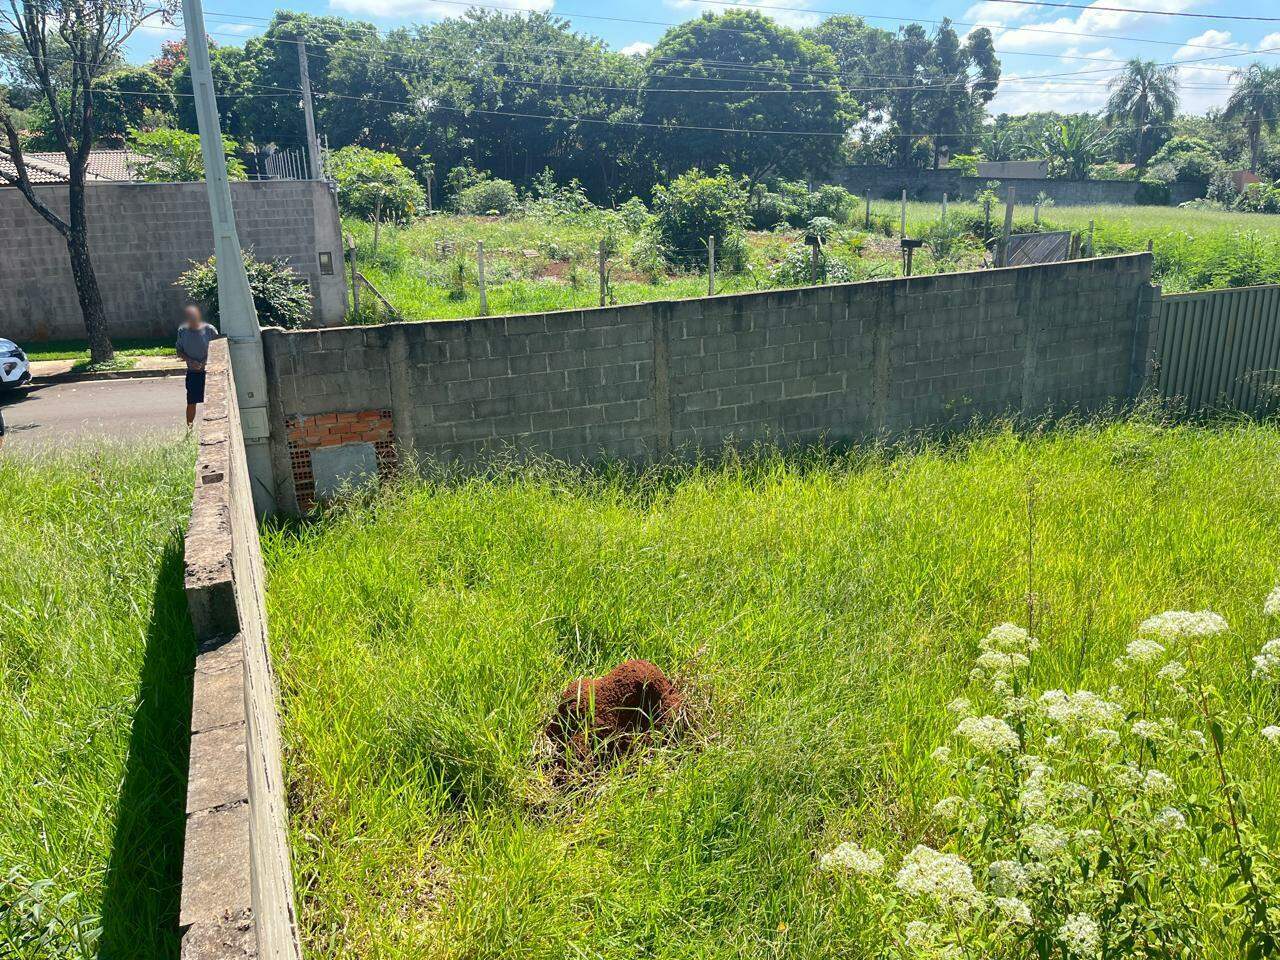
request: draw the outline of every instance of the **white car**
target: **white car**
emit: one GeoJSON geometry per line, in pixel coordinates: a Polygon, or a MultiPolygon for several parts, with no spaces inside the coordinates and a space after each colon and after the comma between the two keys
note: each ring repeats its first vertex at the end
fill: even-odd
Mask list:
{"type": "Polygon", "coordinates": [[[25,385],[31,378],[29,361],[25,353],[15,342],[0,337],[0,390],[9,390],[18,388],[25,385]]]}

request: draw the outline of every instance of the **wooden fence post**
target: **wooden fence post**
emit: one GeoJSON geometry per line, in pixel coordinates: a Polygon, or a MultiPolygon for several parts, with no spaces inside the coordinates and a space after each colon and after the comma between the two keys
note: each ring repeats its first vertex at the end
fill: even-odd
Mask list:
{"type": "Polygon", "coordinates": [[[1015,187],[1009,186],[1007,195],[1005,215],[1000,246],[999,266],[1007,268],[1009,257],[1009,246],[1013,223],[1016,194],[1015,187]]]}
{"type": "Polygon", "coordinates": [[[871,228],[871,191],[869,186],[867,187],[865,198],[865,217],[864,228],[869,232],[871,228]]]}
{"type": "Polygon", "coordinates": [[[941,222],[945,225],[947,219],[948,209],[948,195],[945,191],[942,196],[941,209],[941,222]]]}
{"type": "Polygon", "coordinates": [[[477,264],[480,314],[484,316],[488,315],[488,308],[485,275],[485,261],[483,241],[477,241],[477,264]]]}
{"type": "Polygon", "coordinates": [[[350,267],[351,279],[352,311],[358,318],[359,312],[359,288],[356,251],[356,245],[354,239],[351,235],[347,235],[347,254],[350,267]]]}
{"type": "Polygon", "coordinates": [[[599,306],[603,307],[607,305],[608,289],[606,241],[602,238],[599,243],[598,254],[599,296],[599,306]]]}
{"type": "Polygon", "coordinates": [[[907,191],[904,187],[901,194],[900,234],[904,239],[907,235],[906,229],[907,219],[907,191]]]}
{"type": "Polygon", "coordinates": [[[716,249],[715,244],[715,236],[710,234],[707,241],[708,259],[708,296],[715,296],[716,249]]]}

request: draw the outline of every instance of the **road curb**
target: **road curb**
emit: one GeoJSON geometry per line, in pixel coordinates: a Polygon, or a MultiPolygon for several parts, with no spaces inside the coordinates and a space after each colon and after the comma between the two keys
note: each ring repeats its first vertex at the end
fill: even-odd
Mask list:
{"type": "Polygon", "coordinates": [[[186,372],[180,368],[148,369],[90,372],[71,372],[46,376],[34,377],[29,381],[29,385],[34,387],[81,382],[158,378],[183,376],[186,372]]]}

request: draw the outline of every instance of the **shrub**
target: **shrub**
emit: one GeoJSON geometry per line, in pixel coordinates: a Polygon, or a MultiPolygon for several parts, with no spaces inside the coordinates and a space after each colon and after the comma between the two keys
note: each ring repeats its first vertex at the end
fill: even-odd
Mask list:
{"type": "MultiPolygon", "coordinates": [[[[303,326],[312,317],[312,300],[308,282],[282,259],[259,261],[244,251],[244,263],[260,324],[291,329],[303,326]]],[[[183,289],[191,300],[202,305],[208,321],[216,325],[218,320],[218,304],[216,258],[212,257],[203,262],[196,263],[179,277],[176,285],[183,289]]]]}
{"type": "Polygon", "coordinates": [[[985,158],[980,154],[959,154],[951,158],[947,168],[960,171],[962,176],[969,177],[979,177],[979,162],[985,158]]]}
{"type": "Polygon", "coordinates": [[[370,220],[379,212],[383,221],[401,222],[412,218],[425,208],[425,193],[408,168],[394,154],[348,145],[329,155],[328,172],[337,184],[339,205],[343,214],[370,220]]]}
{"type": "MultiPolygon", "coordinates": [[[[145,182],[164,183],[201,181],[206,179],[199,135],[168,128],[147,131],[130,130],[128,148],[144,158],[132,165],[134,175],[145,182]]],[[[244,165],[235,155],[236,144],[224,136],[223,144],[227,159],[227,173],[230,180],[245,180],[246,176],[244,165]]]]}
{"type": "Polygon", "coordinates": [[[799,208],[781,193],[769,191],[760,191],[753,200],[750,209],[751,226],[756,230],[770,230],[782,225],[788,225],[800,212],[799,208]]]}
{"type": "Polygon", "coordinates": [[[1151,174],[1156,178],[1166,181],[1190,182],[1205,186],[1224,166],[1216,151],[1210,143],[1200,138],[1181,136],[1170,139],[1151,160],[1151,174]]]}
{"type": "Polygon", "coordinates": [[[695,168],[677,178],[669,185],[655,187],[654,210],[654,228],[669,260],[686,265],[697,265],[704,261],[707,238],[713,236],[722,252],[721,259],[729,265],[724,255],[731,251],[730,239],[739,238],[747,222],[747,192],[744,184],[722,167],[713,175],[706,175],[695,168]]]}
{"type": "Polygon", "coordinates": [[[1247,212],[1273,214],[1280,213],[1280,190],[1274,184],[1263,182],[1248,185],[1236,198],[1234,202],[1234,208],[1241,211],[1247,212]]]}
{"type": "Polygon", "coordinates": [[[774,283],[786,286],[799,286],[816,284],[852,282],[856,278],[855,271],[846,261],[831,254],[829,250],[820,247],[817,259],[817,272],[815,277],[812,249],[808,244],[793,244],[783,259],[771,270],[771,278],[774,283]]]}
{"type": "Polygon", "coordinates": [[[848,225],[854,217],[858,203],[858,197],[842,187],[835,185],[823,185],[808,196],[805,211],[808,220],[818,217],[825,217],[841,225],[848,225]]]}
{"type": "MultiPolygon", "coordinates": [[[[559,223],[571,222],[578,223],[599,221],[601,210],[589,200],[581,183],[576,178],[564,185],[557,183],[551,170],[547,168],[534,180],[532,193],[521,205],[525,214],[530,217],[553,220],[559,223]]],[[[488,184],[500,184],[506,181],[488,180],[473,186],[468,193],[468,198],[478,187],[488,184]]],[[[487,210],[477,210],[473,212],[490,212],[487,210]]]]}
{"type": "Polygon", "coordinates": [[[648,209],[640,198],[632,197],[619,206],[617,210],[618,217],[624,228],[633,233],[640,233],[649,222],[650,214],[648,209]]]}
{"type": "Polygon", "coordinates": [[[1135,192],[1135,202],[1140,205],[1169,205],[1171,198],[1171,192],[1167,184],[1153,180],[1144,180],[1139,182],[1135,192]]]}
{"type": "Polygon", "coordinates": [[[488,214],[505,215],[511,213],[516,205],[516,189],[510,181],[498,179],[486,179],[461,191],[456,197],[456,207],[460,213],[483,215],[488,214]]]}

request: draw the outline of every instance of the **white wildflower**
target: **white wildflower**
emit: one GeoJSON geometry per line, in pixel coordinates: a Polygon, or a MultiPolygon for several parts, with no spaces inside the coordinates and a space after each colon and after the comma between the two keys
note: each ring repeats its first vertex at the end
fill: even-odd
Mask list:
{"type": "Polygon", "coordinates": [[[1280,679],[1280,639],[1273,639],[1264,644],[1259,654],[1253,657],[1253,675],[1255,679],[1280,679]]]}
{"type": "Polygon", "coordinates": [[[1204,733],[1199,730],[1193,729],[1186,732],[1186,737],[1190,745],[1197,750],[1204,750],[1207,746],[1207,739],[1204,733]]]}
{"type": "Polygon", "coordinates": [[[909,896],[931,898],[941,907],[966,913],[979,897],[969,865],[957,855],[942,853],[922,844],[916,846],[904,859],[895,879],[897,888],[909,896]]]}
{"type": "Polygon", "coordinates": [[[1171,683],[1177,683],[1186,675],[1186,668],[1180,661],[1170,661],[1160,668],[1156,675],[1158,679],[1171,683]]]}
{"type": "Polygon", "coordinates": [[[1081,690],[1068,694],[1061,690],[1047,690],[1040,696],[1038,704],[1045,717],[1051,721],[1064,724],[1075,723],[1091,727],[1108,726],[1122,715],[1122,708],[1091,691],[1081,690]]]}
{"type": "Polygon", "coordinates": [[[918,948],[922,948],[932,944],[942,936],[942,929],[939,925],[917,920],[906,923],[904,934],[904,940],[908,945],[918,948]]]}
{"type": "Polygon", "coordinates": [[[1226,620],[1218,614],[1208,610],[1196,611],[1173,610],[1146,619],[1139,627],[1138,633],[1142,636],[1152,636],[1170,639],[1208,637],[1224,632],[1229,628],[1226,620]]]}
{"type": "Polygon", "coordinates": [[[1004,896],[1012,896],[1026,887],[1029,878],[1027,868],[1017,860],[998,860],[990,863],[987,868],[988,882],[988,888],[994,893],[1004,896]]]}
{"type": "Polygon", "coordinates": [[[1159,722],[1147,720],[1138,720],[1133,722],[1131,729],[1133,734],[1141,739],[1149,741],[1157,741],[1163,739],[1164,735],[1164,726],[1159,722]]]}
{"type": "Polygon", "coordinates": [[[874,876],[882,871],[885,859],[880,851],[869,848],[865,849],[853,842],[844,842],[820,857],[819,866],[823,871],[845,871],[867,876],[874,876]]]}
{"type": "Polygon", "coordinates": [[[934,749],[931,754],[931,758],[938,764],[945,764],[949,762],[951,755],[951,748],[947,746],[943,745],[934,749]]]}
{"type": "Polygon", "coordinates": [[[1152,769],[1147,771],[1143,780],[1143,791],[1147,794],[1153,796],[1168,796],[1174,792],[1176,785],[1170,777],[1160,771],[1152,769]]]}
{"type": "Polygon", "coordinates": [[[1119,732],[1110,728],[1097,728],[1089,732],[1088,736],[1091,741],[1101,744],[1104,747],[1113,747],[1119,744],[1121,738],[1119,732]]]}
{"type": "Polygon", "coordinates": [[[1030,926],[1033,922],[1030,907],[1023,901],[1015,897],[998,897],[993,902],[993,906],[1006,922],[1013,925],[1019,925],[1030,926]]]}
{"type": "Polygon", "coordinates": [[[980,643],[981,650],[1008,653],[1029,653],[1039,649],[1039,641],[1030,635],[1026,629],[1008,622],[994,626],[980,643]]]}
{"type": "Polygon", "coordinates": [[[1031,854],[1037,859],[1042,861],[1051,859],[1066,848],[1068,840],[1067,834],[1050,824],[1043,822],[1037,822],[1031,824],[1022,831],[1021,839],[1031,854]]]}
{"type": "Polygon", "coordinates": [[[975,660],[976,666],[987,674],[998,676],[1025,668],[1030,664],[1029,658],[1024,654],[1012,652],[992,651],[985,651],[975,660]]]}
{"type": "Polygon", "coordinates": [[[1261,735],[1270,745],[1280,747],[1280,726],[1274,725],[1265,726],[1261,731],[1261,735]]]}
{"type": "Polygon", "coordinates": [[[958,715],[967,716],[972,713],[972,705],[969,699],[964,697],[957,697],[949,703],[947,707],[948,711],[958,715]]]}
{"type": "Polygon", "coordinates": [[[1016,732],[1004,721],[996,717],[988,715],[981,717],[969,717],[962,721],[956,729],[956,734],[964,739],[976,750],[982,753],[1011,753],[1018,749],[1020,742],[1016,732]]]}
{"type": "Polygon", "coordinates": [[[932,814],[939,819],[946,821],[953,821],[958,819],[964,808],[964,799],[958,796],[948,796],[935,803],[932,809],[932,814]]]}
{"type": "Polygon", "coordinates": [[[1264,615],[1273,617],[1280,616],[1280,586],[1276,586],[1267,597],[1263,605],[1263,611],[1264,615]]]}
{"type": "Polygon", "coordinates": [[[1101,945],[1101,933],[1098,923],[1087,914],[1080,913],[1068,917],[1056,933],[1069,955],[1081,958],[1092,958],[1098,955],[1101,945]]]}
{"type": "Polygon", "coordinates": [[[1187,823],[1184,813],[1173,807],[1165,807],[1157,813],[1153,819],[1153,827],[1162,832],[1178,832],[1186,829],[1187,823]]]}
{"type": "Polygon", "coordinates": [[[1130,661],[1140,664],[1152,664],[1162,659],[1166,651],[1164,646],[1150,637],[1141,637],[1130,642],[1126,649],[1126,658],[1130,661]]]}
{"type": "Polygon", "coordinates": [[[1108,772],[1112,780],[1120,787],[1131,789],[1136,788],[1143,783],[1144,777],[1143,771],[1132,764],[1117,764],[1108,768],[1108,772]]]}

